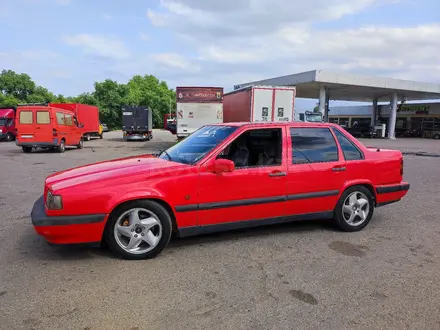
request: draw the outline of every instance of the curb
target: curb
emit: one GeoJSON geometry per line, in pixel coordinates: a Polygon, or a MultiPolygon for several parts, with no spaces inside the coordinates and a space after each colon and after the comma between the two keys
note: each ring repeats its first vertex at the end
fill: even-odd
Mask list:
{"type": "Polygon", "coordinates": [[[440,158],[440,154],[431,153],[425,152],[402,152],[403,155],[421,156],[424,157],[434,157],[440,158]]]}

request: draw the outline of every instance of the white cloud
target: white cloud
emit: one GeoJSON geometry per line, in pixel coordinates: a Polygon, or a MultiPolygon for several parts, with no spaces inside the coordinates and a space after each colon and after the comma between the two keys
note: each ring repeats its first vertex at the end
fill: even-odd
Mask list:
{"type": "Polygon", "coordinates": [[[409,27],[371,26],[348,29],[315,29],[316,23],[333,21],[385,4],[399,3],[394,0],[335,0],[330,2],[325,0],[309,0],[304,2],[277,0],[225,0],[221,1],[179,0],[161,0],[161,10],[147,10],[147,16],[154,26],[167,29],[179,36],[192,51],[196,51],[197,63],[204,74],[199,76],[201,80],[212,75],[222,78],[221,82],[233,84],[247,81],[244,76],[257,76],[263,78],[316,69],[342,70],[357,73],[429,81],[440,81],[440,52],[440,24],[426,24],[409,27]]]}
{"type": "Polygon", "coordinates": [[[65,36],[64,41],[71,46],[78,47],[82,48],[85,53],[106,58],[118,60],[123,60],[129,58],[130,54],[124,43],[120,40],[114,37],[108,36],[99,35],[81,34],[71,36],[65,36]]]}
{"type": "Polygon", "coordinates": [[[200,68],[196,65],[195,66],[192,62],[181,55],[174,53],[163,53],[159,54],[154,54],[150,56],[156,63],[161,64],[169,68],[173,69],[177,69],[183,71],[199,71],[200,68]]]}

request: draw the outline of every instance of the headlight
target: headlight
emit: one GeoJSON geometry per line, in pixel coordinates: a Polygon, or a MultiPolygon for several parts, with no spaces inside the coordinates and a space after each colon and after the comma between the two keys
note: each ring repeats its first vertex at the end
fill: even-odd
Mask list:
{"type": "Polygon", "coordinates": [[[58,210],[62,209],[62,197],[58,195],[54,195],[49,191],[48,190],[46,201],[46,205],[48,209],[54,210],[58,210]]]}

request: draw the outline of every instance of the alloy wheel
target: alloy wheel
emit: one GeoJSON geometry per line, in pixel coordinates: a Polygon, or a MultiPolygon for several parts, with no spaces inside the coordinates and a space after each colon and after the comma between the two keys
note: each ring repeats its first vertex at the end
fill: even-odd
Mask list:
{"type": "Polygon", "coordinates": [[[347,197],[344,201],[342,208],[342,214],[345,222],[351,226],[358,226],[367,220],[368,214],[369,216],[370,206],[369,201],[367,197],[364,193],[358,191],[354,191],[349,195],[347,197]]]}
{"type": "Polygon", "coordinates": [[[152,212],[143,208],[133,208],[123,213],[117,220],[114,226],[114,237],[118,245],[125,251],[132,254],[142,254],[152,250],[157,246],[161,239],[162,235],[162,226],[158,217],[152,212]]]}

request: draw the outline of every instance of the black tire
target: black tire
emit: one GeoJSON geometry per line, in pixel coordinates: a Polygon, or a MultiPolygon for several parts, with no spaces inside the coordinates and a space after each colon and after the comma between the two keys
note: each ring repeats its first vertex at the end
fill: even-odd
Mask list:
{"type": "Polygon", "coordinates": [[[6,137],[6,141],[9,142],[13,141],[15,137],[14,136],[13,134],[9,133],[8,133],[6,137]]]}
{"type": "Polygon", "coordinates": [[[31,153],[33,148],[28,146],[22,146],[22,149],[24,153],[31,153]]]}
{"type": "Polygon", "coordinates": [[[352,186],[345,190],[341,196],[334,210],[334,221],[338,228],[343,231],[348,232],[354,232],[359,231],[366,227],[370,221],[373,215],[374,209],[374,200],[370,190],[363,186],[352,186]],[[365,196],[368,201],[368,212],[364,221],[358,224],[349,224],[346,220],[347,214],[344,214],[343,209],[347,198],[357,191],[359,197],[365,196]]]}
{"type": "Polygon", "coordinates": [[[113,211],[107,222],[105,233],[105,240],[112,252],[123,259],[132,260],[140,260],[153,258],[161,252],[166,247],[170,240],[172,233],[172,220],[170,215],[166,209],[156,202],[149,200],[138,200],[124,204],[113,211]],[[129,210],[134,208],[142,208],[150,211],[156,215],[162,227],[162,235],[156,246],[150,251],[140,254],[133,254],[123,249],[117,242],[114,233],[114,228],[119,217],[129,210]]]}
{"type": "Polygon", "coordinates": [[[64,139],[62,139],[59,146],[57,147],[57,151],[60,153],[64,153],[65,151],[65,143],[64,139]]]}
{"type": "Polygon", "coordinates": [[[100,134],[99,137],[101,139],[103,139],[103,134],[100,134]]]}
{"type": "Polygon", "coordinates": [[[83,147],[83,139],[81,138],[78,145],[77,146],[78,149],[82,149],[83,147]]]}
{"type": "Polygon", "coordinates": [[[85,140],[88,141],[92,140],[91,139],[91,138],[90,134],[86,134],[85,136],[85,140]]]}

